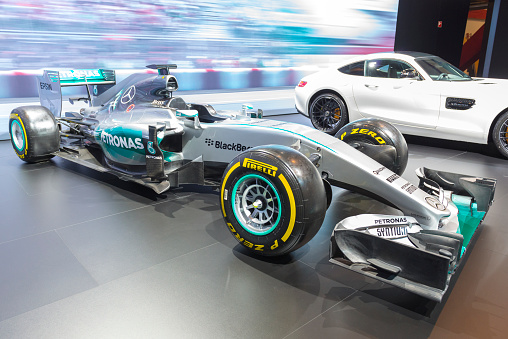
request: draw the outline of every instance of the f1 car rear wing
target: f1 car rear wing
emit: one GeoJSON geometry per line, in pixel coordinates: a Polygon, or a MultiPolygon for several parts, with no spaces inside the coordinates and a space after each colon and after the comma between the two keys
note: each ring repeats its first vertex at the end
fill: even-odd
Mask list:
{"type": "Polygon", "coordinates": [[[62,108],[62,97],[61,88],[72,86],[86,86],[87,97],[70,98],[71,105],[75,100],[78,101],[82,100],[93,105],[94,97],[100,94],[97,86],[112,85],[116,83],[115,70],[97,69],[84,69],[82,70],[57,71],[45,70],[42,76],[37,76],[38,88],[41,105],[48,108],[56,117],[60,117],[62,108]]]}

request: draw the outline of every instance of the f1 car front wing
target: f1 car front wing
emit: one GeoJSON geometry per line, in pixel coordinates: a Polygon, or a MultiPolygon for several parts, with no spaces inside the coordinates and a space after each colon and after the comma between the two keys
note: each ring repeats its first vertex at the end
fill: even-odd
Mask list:
{"type": "Polygon", "coordinates": [[[422,168],[416,171],[420,178],[420,188],[434,194],[436,204],[448,204],[447,209],[456,211],[458,226],[455,231],[449,228],[445,231],[440,229],[425,229],[421,227],[416,219],[408,216],[366,215],[353,216],[343,220],[336,225],[331,236],[330,255],[330,262],[351,270],[420,295],[432,300],[440,302],[447,290],[452,276],[463,260],[465,253],[485,216],[486,212],[493,201],[496,183],[495,179],[474,177],[422,168]]]}

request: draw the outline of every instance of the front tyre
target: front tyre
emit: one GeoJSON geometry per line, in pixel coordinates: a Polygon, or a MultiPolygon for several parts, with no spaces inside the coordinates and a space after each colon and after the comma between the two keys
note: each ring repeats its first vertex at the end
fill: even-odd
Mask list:
{"type": "Polygon", "coordinates": [[[11,112],[9,122],[9,129],[11,142],[14,150],[20,159],[30,163],[45,161],[55,156],[51,153],[58,151],[60,140],[58,126],[53,114],[46,108],[42,106],[23,106],[15,109],[11,112]]]}
{"type": "Polygon", "coordinates": [[[223,216],[230,231],[242,246],[255,253],[266,256],[273,256],[286,254],[299,248],[312,239],[319,229],[323,221],[327,206],[326,194],[324,185],[318,170],[304,155],[289,147],[271,145],[253,148],[237,156],[229,165],[225,171],[221,186],[221,204],[223,216]]]}
{"type": "Polygon", "coordinates": [[[495,146],[501,155],[508,158],[508,112],[506,112],[500,116],[496,122],[493,129],[492,135],[492,139],[495,146]]]}
{"type": "Polygon", "coordinates": [[[352,122],[341,128],[335,136],[378,162],[395,173],[402,175],[407,165],[408,159],[408,148],[405,139],[398,129],[391,124],[383,120],[374,118],[366,118],[352,122]]]}
{"type": "Polygon", "coordinates": [[[343,100],[333,93],[325,93],[318,96],[312,100],[309,106],[309,115],[312,125],[317,129],[328,134],[332,135],[336,134],[338,130],[348,122],[348,115],[347,108],[343,100]]]}

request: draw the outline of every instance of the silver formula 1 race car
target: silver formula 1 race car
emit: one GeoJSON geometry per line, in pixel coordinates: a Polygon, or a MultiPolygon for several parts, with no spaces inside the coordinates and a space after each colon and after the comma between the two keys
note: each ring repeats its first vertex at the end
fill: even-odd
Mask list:
{"type": "Polygon", "coordinates": [[[169,70],[175,65],[150,65],[159,74],[134,74],[116,85],[114,72],[106,70],[86,70],[62,72],[46,71],[38,79],[41,105],[18,107],[10,114],[9,127],[13,148],[20,159],[29,162],[45,161],[55,156],[147,186],[159,193],[182,184],[214,185],[220,188],[221,209],[226,225],[242,246],[257,254],[268,256],[282,255],[298,249],[309,241],[319,230],[332,197],[331,185],[356,191],[384,202],[399,209],[402,215],[362,215],[349,217],[339,222],[333,231],[331,239],[330,262],[439,301],[447,289],[449,282],[471,239],[493,200],[496,180],[442,172],[422,168],[417,172],[421,183],[414,185],[401,177],[408,159],[407,146],[401,134],[391,124],[375,119],[359,120],[343,127],[336,138],[312,128],[296,124],[263,119],[261,111],[217,112],[208,104],[190,104],[172,94],[178,89],[178,82],[169,70]],[[86,97],[68,99],[89,102],[89,106],[77,112],[62,112],[62,90],[63,86],[86,86],[86,97]]]}

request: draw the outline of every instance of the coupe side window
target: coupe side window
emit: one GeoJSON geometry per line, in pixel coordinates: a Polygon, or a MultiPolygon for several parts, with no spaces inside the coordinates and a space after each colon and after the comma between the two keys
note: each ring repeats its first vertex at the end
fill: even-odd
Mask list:
{"type": "Polygon", "coordinates": [[[360,76],[364,76],[364,67],[365,61],[360,61],[362,62],[358,62],[344,66],[338,69],[341,72],[345,74],[352,75],[360,76]]]}
{"type": "Polygon", "coordinates": [[[405,73],[403,71],[407,72],[415,69],[407,63],[397,60],[383,59],[378,60],[372,60],[367,62],[367,70],[366,75],[371,77],[390,78],[403,78],[405,73]]]}

